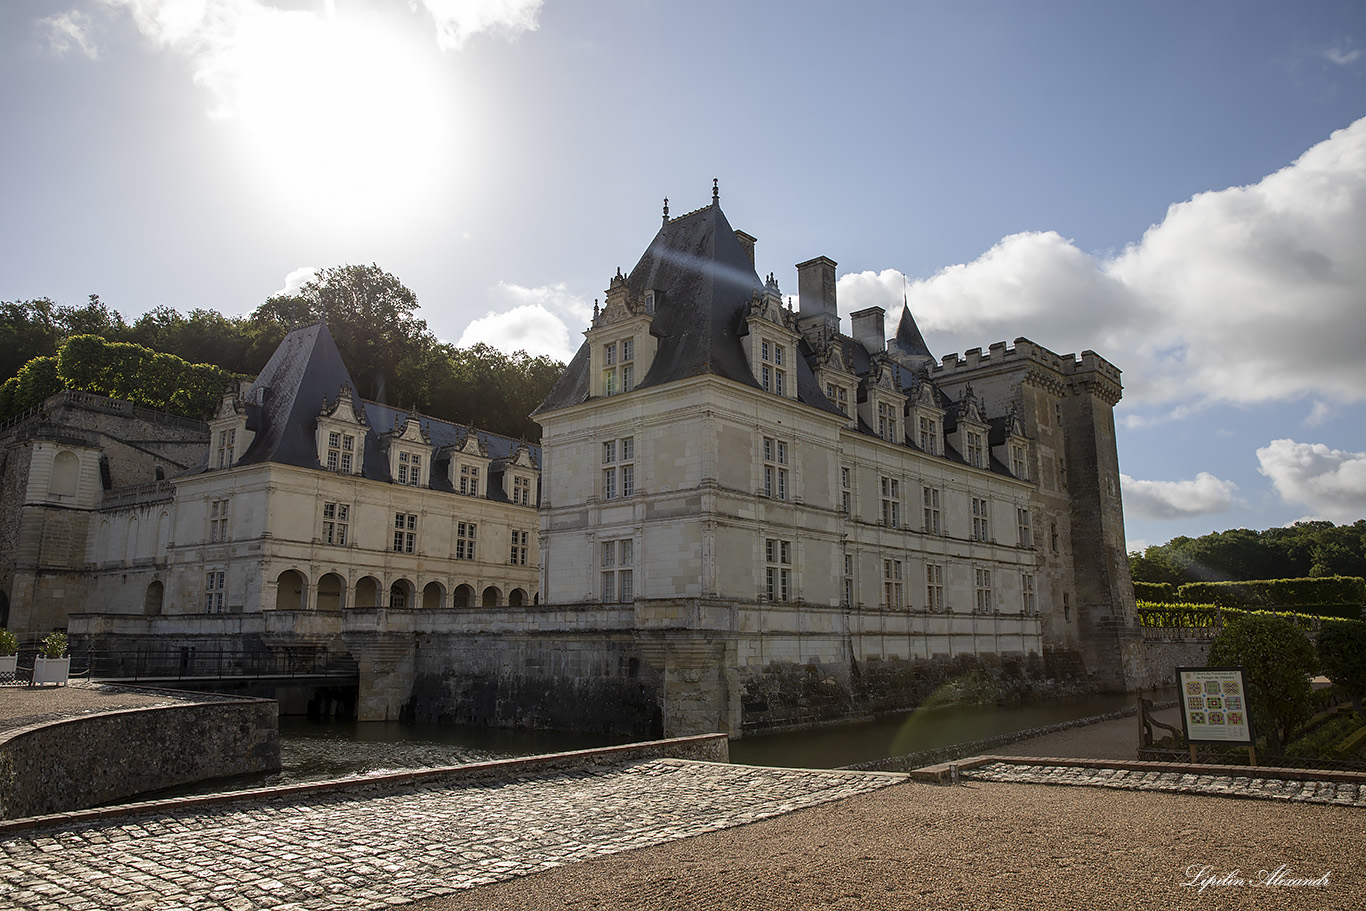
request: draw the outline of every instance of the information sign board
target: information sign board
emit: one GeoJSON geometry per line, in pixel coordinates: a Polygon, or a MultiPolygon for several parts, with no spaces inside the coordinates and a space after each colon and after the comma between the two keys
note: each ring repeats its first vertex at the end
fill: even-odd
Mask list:
{"type": "Polygon", "coordinates": [[[1242,668],[1176,668],[1182,710],[1183,726],[1188,743],[1217,743],[1253,745],[1255,741],[1247,700],[1247,689],[1242,668]]]}

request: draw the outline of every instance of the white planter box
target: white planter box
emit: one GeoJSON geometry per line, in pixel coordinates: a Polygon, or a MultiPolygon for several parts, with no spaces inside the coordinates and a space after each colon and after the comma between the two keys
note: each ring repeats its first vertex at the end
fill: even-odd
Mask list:
{"type": "Polygon", "coordinates": [[[44,684],[49,683],[66,684],[69,678],[70,664],[70,657],[55,659],[36,657],[32,683],[37,684],[44,684]]]}
{"type": "Polygon", "coordinates": [[[11,680],[15,675],[17,668],[17,655],[0,656],[0,680],[11,680]]]}

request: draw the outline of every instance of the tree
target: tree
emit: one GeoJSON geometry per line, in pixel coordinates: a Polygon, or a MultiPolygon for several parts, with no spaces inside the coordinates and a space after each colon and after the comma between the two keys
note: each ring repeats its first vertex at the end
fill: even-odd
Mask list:
{"type": "Polygon", "coordinates": [[[1279,756],[1294,730],[1310,715],[1310,676],[1317,671],[1317,658],[1314,647],[1303,632],[1285,618],[1269,614],[1252,613],[1237,617],[1228,623],[1211,644],[1208,659],[1211,666],[1242,666],[1248,687],[1248,706],[1255,729],[1266,737],[1268,753],[1279,756]]]}
{"type": "Polygon", "coordinates": [[[1352,701],[1354,710],[1359,714],[1363,714],[1363,698],[1366,694],[1366,621],[1341,621],[1324,624],[1317,643],[1317,649],[1324,675],[1346,692],[1352,701]]]}

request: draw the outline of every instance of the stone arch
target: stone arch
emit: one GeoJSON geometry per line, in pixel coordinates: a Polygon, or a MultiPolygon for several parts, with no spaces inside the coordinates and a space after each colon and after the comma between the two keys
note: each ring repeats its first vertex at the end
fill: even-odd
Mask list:
{"type": "Polygon", "coordinates": [[[365,576],[356,583],[353,603],[356,608],[363,609],[373,609],[381,606],[379,598],[381,589],[378,580],[372,576],[365,576]]]}
{"type": "Polygon", "coordinates": [[[345,582],[341,576],[335,573],[327,573],[318,580],[316,588],[317,610],[322,611],[339,611],[345,606],[344,602],[345,582]]]}
{"type": "Polygon", "coordinates": [[[414,585],[408,580],[401,578],[394,581],[389,588],[388,608],[392,610],[404,610],[411,609],[414,605],[414,585]]]}
{"type": "Polygon", "coordinates": [[[498,606],[501,600],[501,591],[495,586],[489,586],[484,589],[481,600],[481,606],[486,607],[491,607],[498,606]]]}
{"type": "Polygon", "coordinates": [[[439,581],[431,581],[424,587],[420,606],[425,610],[436,610],[442,608],[445,602],[445,588],[439,581]]]}
{"type": "Polygon", "coordinates": [[[473,606],[475,595],[474,589],[469,584],[461,584],[453,591],[451,601],[452,607],[457,607],[462,608],[473,606]]]}
{"type": "Polygon", "coordinates": [[[509,593],[508,600],[508,606],[515,607],[525,606],[527,603],[527,594],[522,588],[515,588],[509,593]]]}
{"type": "Polygon", "coordinates": [[[60,450],[54,458],[49,486],[49,494],[56,497],[67,497],[74,498],[78,491],[80,467],[77,455],[69,450],[60,450]]]}
{"type": "Polygon", "coordinates": [[[164,603],[164,584],[159,580],[153,580],[147,587],[144,598],[144,614],[148,616],[158,616],[162,614],[164,603]]]}
{"type": "Polygon", "coordinates": [[[301,573],[295,570],[285,570],[277,577],[276,610],[301,610],[306,602],[306,579],[301,573]]]}

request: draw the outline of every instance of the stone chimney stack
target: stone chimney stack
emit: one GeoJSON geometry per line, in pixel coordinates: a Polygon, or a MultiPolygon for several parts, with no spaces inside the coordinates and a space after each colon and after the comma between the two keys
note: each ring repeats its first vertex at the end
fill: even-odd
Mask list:
{"type": "Polygon", "coordinates": [[[839,320],[836,297],[836,262],[827,257],[821,256],[797,265],[799,302],[798,328],[816,351],[822,351],[827,343],[839,334],[839,320]]]}
{"type": "Polygon", "coordinates": [[[756,238],[740,230],[735,230],[735,236],[748,256],[752,268],[755,264],[755,246],[757,242],[756,238]]]}
{"type": "Polygon", "coordinates": [[[852,329],[851,334],[853,338],[865,347],[870,354],[886,351],[885,312],[883,308],[875,306],[851,314],[852,329]]]}

